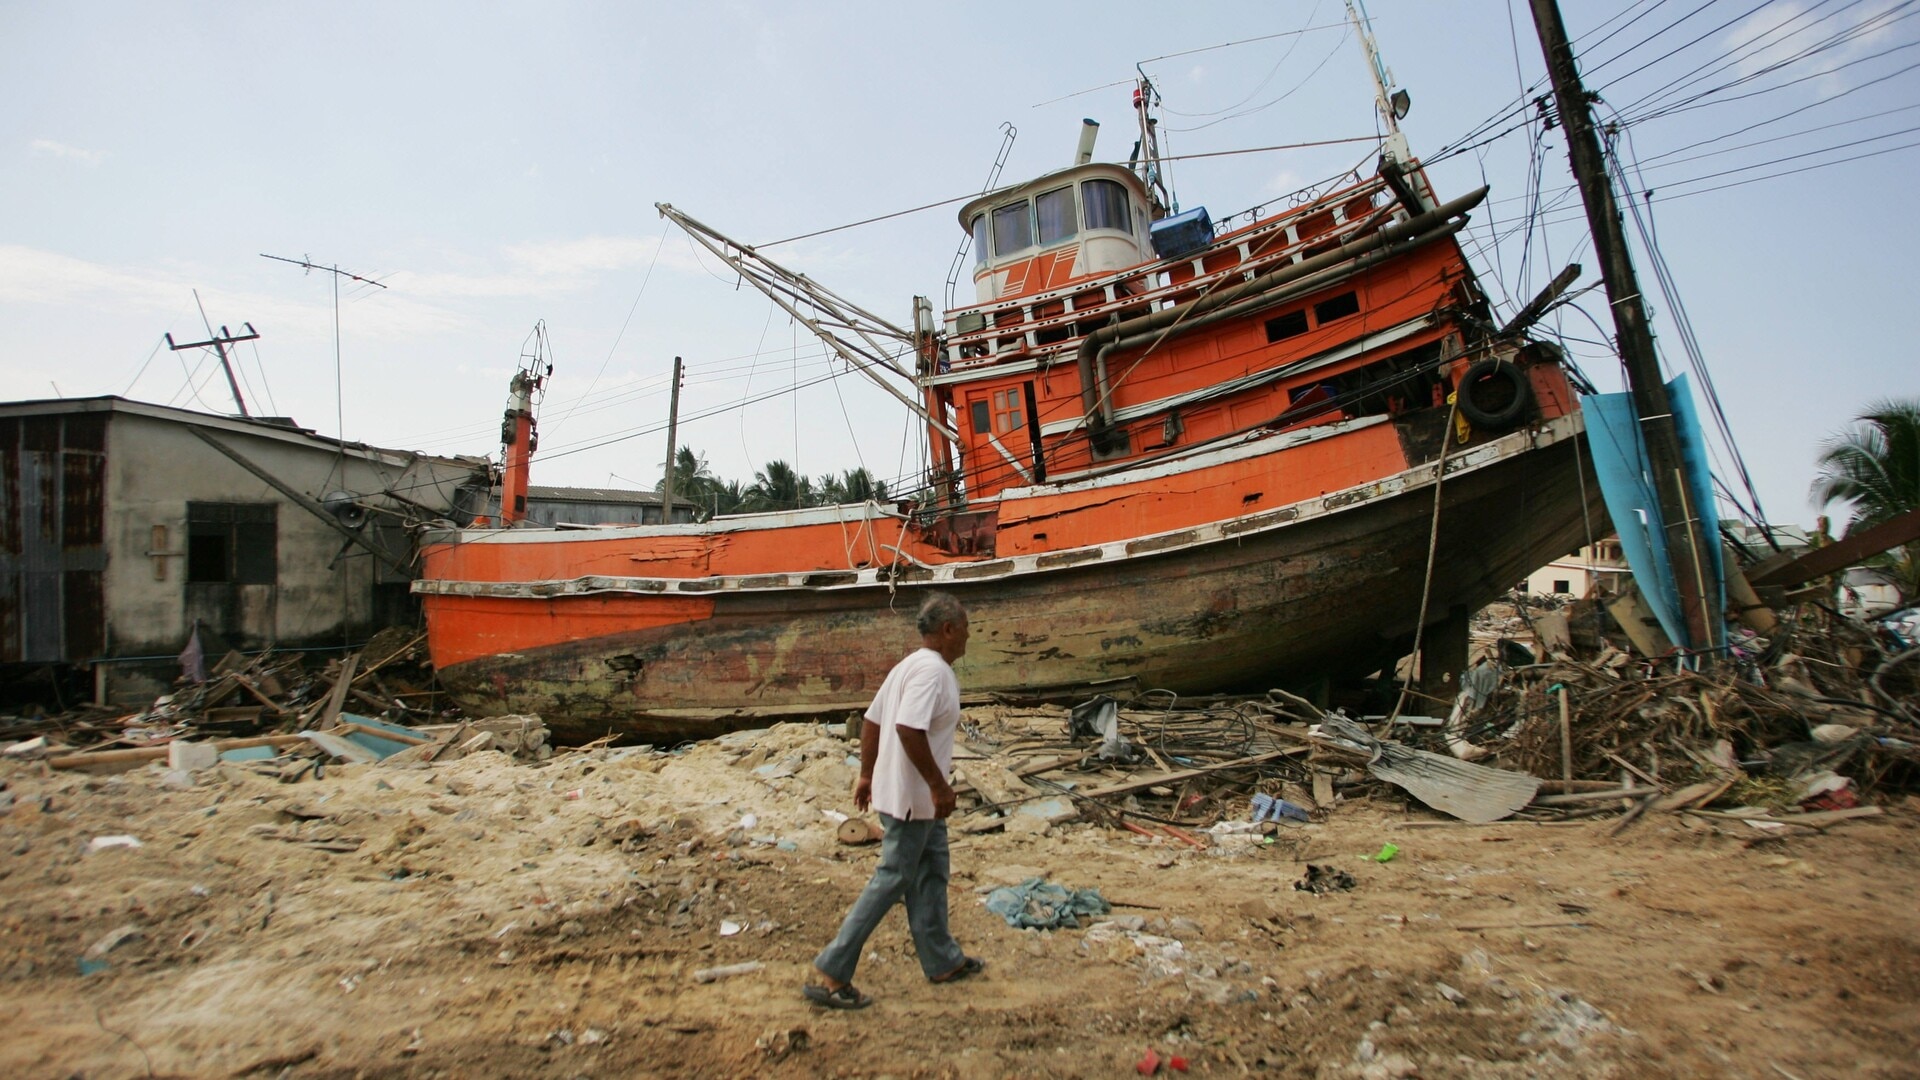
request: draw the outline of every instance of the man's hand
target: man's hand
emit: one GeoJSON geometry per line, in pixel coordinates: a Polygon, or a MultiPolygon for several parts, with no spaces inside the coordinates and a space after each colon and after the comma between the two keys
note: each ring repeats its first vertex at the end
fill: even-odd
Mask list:
{"type": "Polygon", "coordinates": [[[957,803],[957,794],[950,784],[942,780],[939,785],[932,790],[933,801],[936,819],[947,819],[954,813],[957,803]]]}
{"type": "Polygon", "coordinates": [[[871,808],[872,786],[872,778],[868,776],[861,776],[856,782],[853,795],[854,801],[858,810],[865,812],[871,808]]]}

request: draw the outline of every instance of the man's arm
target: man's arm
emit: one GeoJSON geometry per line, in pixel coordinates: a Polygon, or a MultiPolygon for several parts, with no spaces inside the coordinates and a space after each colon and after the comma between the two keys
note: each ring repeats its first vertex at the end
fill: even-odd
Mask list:
{"type": "Polygon", "coordinates": [[[869,810],[871,805],[872,779],[877,758],[880,726],[871,720],[865,720],[862,727],[860,761],[860,774],[854,790],[855,806],[862,812],[869,810]]]}
{"type": "Polygon", "coordinates": [[[933,797],[936,819],[945,819],[953,813],[957,803],[957,795],[940,770],[931,749],[926,731],[897,724],[894,728],[907,758],[927,784],[933,797]]]}

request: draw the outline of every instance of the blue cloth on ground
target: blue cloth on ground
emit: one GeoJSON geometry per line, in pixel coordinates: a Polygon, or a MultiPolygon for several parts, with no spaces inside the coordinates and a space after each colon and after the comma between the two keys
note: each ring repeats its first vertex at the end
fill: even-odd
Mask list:
{"type": "Polygon", "coordinates": [[[1111,912],[1111,906],[1096,889],[1073,889],[1035,877],[1018,885],[996,889],[988,897],[986,905],[989,910],[1003,917],[1011,927],[1041,929],[1078,927],[1078,915],[1102,915],[1111,912]]]}

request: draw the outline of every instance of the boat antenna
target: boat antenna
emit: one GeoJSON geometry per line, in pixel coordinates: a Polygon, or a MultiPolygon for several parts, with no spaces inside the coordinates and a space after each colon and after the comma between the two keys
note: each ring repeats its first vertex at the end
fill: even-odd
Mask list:
{"type": "Polygon", "coordinates": [[[1163,175],[1162,158],[1158,136],[1158,117],[1153,115],[1152,109],[1160,103],[1160,95],[1141,65],[1136,64],[1137,80],[1132,99],[1140,132],[1129,163],[1143,181],[1154,204],[1154,216],[1159,217],[1179,212],[1178,201],[1171,193],[1163,175]]]}
{"type": "Polygon", "coordinates": [[[1410,95],[1405,89],[1396,89],[1391,71],[1385,66],[1371,28],[1370,20],[1365,11],[1364,0],[1346,0],[1347,11],[1368,62],[1368,68],[1376,88],[1376,106],[1387,136],[1382,154],[1397,164],[1405,165],[1411,157],[1407,142],[1397,125],[1410,111],[1410,95]]]}
{"type": "MultiPolygon", "coordinates": [[[[981,190],[982,194],[992,191],[998,181],[1017,135],[1017,129],[1009,120],[1001,124],[1003,140],[999,151],[990,169],[989,176],[981,190]]],[[[972,231],[968,227],[958,248],[945,283],[945,307],[950,310],[955,306],[955,294],[958,278],[971,245],[972,231]]]]}

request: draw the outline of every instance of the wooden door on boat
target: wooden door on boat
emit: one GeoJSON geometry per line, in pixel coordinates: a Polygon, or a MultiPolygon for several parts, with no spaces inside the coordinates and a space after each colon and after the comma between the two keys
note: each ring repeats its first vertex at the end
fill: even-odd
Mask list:
{"type": "Polygon", "coordinates": [[[967,490],[972,498],[984,497],[1007,487],[1028,484],[1044,478],[1044,463],[1036,463],[1033,451],[1036,422],[1034,415],[1034,387],[1031,380],[1015,382],[1000,382],[967,389],[964,396],[968,426],[966,472],[967,490]]]}

